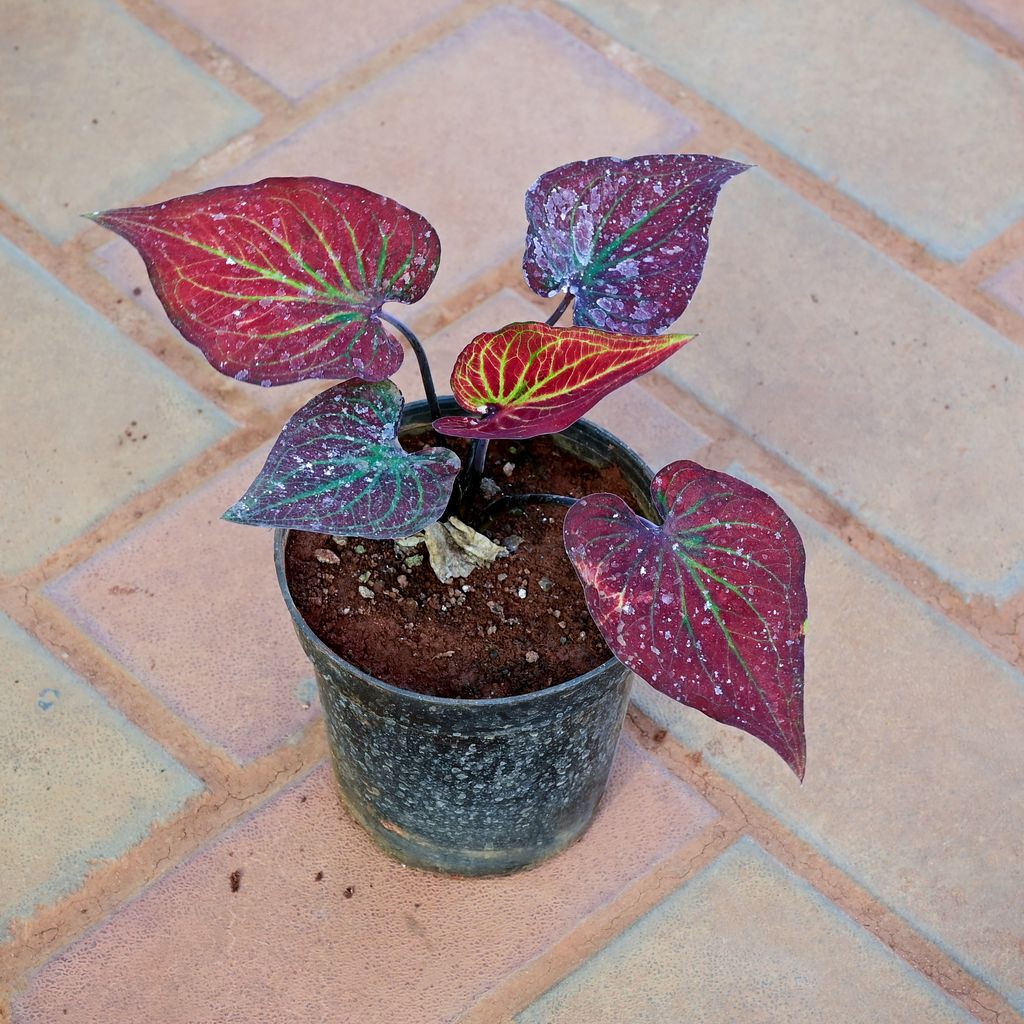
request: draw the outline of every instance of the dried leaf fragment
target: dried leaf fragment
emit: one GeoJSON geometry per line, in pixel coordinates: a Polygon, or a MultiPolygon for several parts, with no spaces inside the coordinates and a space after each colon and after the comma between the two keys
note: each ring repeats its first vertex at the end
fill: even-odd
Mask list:
{"type": "Polygon", "coordinates": [[[450,583],[456,578],[467,578],[474,569],[492,563],[496,558],[508,556],[507,550],[453,516],[446,522],[432,524],[419,533],[402,540],[402,547],[407,547],[425,542],[431,567],[438,579],[443,583],[450,583]]]}

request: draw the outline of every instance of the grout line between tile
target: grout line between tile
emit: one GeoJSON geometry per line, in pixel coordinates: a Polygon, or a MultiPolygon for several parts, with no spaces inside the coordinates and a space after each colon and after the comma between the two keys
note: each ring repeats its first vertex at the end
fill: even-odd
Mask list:
{"type": "Polygon", "coordinates": [[[691,841],[669,855],[646,873],[633,881],[618,895],[583,919],[569,932],[519,970],[502,980],[458,1019],[458,1024],[488,1024],[512,1018],[654,908],[679,887],[732,846],[743,833],[743,825],[734,808],[726,808],[719,819],[691,841]]]}
{"type": "MultiPolygon", "coordinates": [[[[8,980],[18,979],[226,829],[237,817],[267,800],[324,755],[323,725],[311,723],[300,740],[243,769],[205,745],[145,688],[62,617],[36,589],[248,454],[276,432],[281,417],[209,383],[210,372],[192,353],[168,350],[167,332],[141,310],[110,311],[120,304],[115,289],[86,262],[86,255],[106,238],[94,227],[56,248],[10,211],[0,208],[0,231],[199,391],[246,424],[142,495],[127,502],[87,533],[16,579],[0,580],[0,605],[51,649],[66,648],[71,665],[192,771],[206,771],[210,788],[119,860],[96,868],[77,893],[23,923],[14,942],[0,945],[0,961],[10,952],[14,969],[8,980]],[[45,932],[47,939],[33,947],[28,943],[45,932]]],[[[1021,1021],[1010,1007],[842,873],[668,737],[656,742],[657,728],[634,709],[630,733],[724,813],[723,819],[656,867],[519,972],[499,984],[460,1019],[466,1024],[503,1022],[624,929],[743,834],[750,835],[983,1021],[1021,1021]]],[[[1019,344],[1024,344],[1024,319],[978,289],[983,278],[1024,251],[1024,222],[1016,224],[957,267],[934,259],[914,243],[610,37],[549,0],[517,4],[546,14],[703,127],[697,141],[714,149],[741,149],[808,201],[1019,344]]],[[[174,174],[140,201],[194,188],[205,178],[269,146],[496,5],[494,0],[470,0],[294,104],[196,31],[151,0],[121,0],[127,10],[263,114],[265,121],[183,172],[174,174]]],[[[736,458],[781,482],[783,492],[852,547],[1006,659],[1019,658],[1024,645],[1024,595],[1000,608],[962,598],[927,570],[883,541],[749,437],[663,379],[651,378],[643,384],[712,436],[711,457],[736,458]]],[[[480,276],[423,319],[431,332],[439,331],[504,286],[521,285],[518,260],[510,260],[480,276]]],[[[1008,58],[1024,64],[1024,47],[983,17],[949,0],[920,0],[927,8],[1008,58]]],[[[0,1001],[0,1023],[10,1018],[10,1008],[0,1001]]]]}
{"type": "Polygon", "coordinates": [[[28,975],[139,894],[224,833],[242,816],[273,799],[282,789],[320,764],[326,753],[326,737],[321,721],[308,725],[296,743],[282,747],[261,760],[236,771],[232,777],[210,785],[202,794],[192,798],[176,816],[155,826],[147,837],[118,859],[96,864],[78,890],[56,903],[38,908],[32,917],[14,922],[6,942],[0,943],[0,986],[24,987],[28,980],[28,975]]]}
{"type": "MultiPolygon", "coordinates": [[[[699,132],[686,140],[687,151],[728,152],[737,150],[840,225],[868,242],[908,271],[1020,345],[1024,345],[1024,317],[1017,316],[979,290],[974,281],[964,276],[960,265],[940,260],[863,206],[799,164],[648,60],[577,14],[559,6],[554,0],[532,0],[533,5],[667,102],[698,126],[699,132]]],[[[1002,264],[1024,247],[1024,220],[985,246],[986,259],[1002,264]]]]}
{"type": "Polygon", "coordinates": [[[767,481],[784,504],[790,501],[886,575],[892,578],[951,622],[967,631],[991,652],[1016,667],[1024,668],[1024,592],[1000,604],[980,596],[965,598],[955,587],[939,578],[935,572],[862,523],[854,514],[841,507],[807,478],[689,392],[655,372],[639,380],[639,384],[713,439],[705,452],[709,464],[722,468],[736,461],[767,481]]]}
{"type": "Polygon", "coordinates": [[[912,967],[983,1022],[1024,1023],[1022,1019],[1002,996],[969,973],[944,951],[913,928],[906,921],[842,871],[813,846],[797,836],[758,805],[751,797],[704,763],[701,751],[690,751],[633,704],[627,715],[626,733],[724,814],[730,810],[742,820],[742,834],[749,835],[777,860],[809,884],[912,967]]]}
{"type": "Polygon", "coordinates": [[[1006,59],[1024,66],[1024,42],[1019,41],[995,22],[980,12],[972,9],[957,0],[918,0],[916,1],[937,16],[965,34],[972,37],[1006,59]]]}

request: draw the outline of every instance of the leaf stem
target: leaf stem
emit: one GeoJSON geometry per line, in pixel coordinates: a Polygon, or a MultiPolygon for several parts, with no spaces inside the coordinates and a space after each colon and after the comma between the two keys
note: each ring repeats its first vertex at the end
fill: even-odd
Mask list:
{"type": "Polygon", "coordinates": [[[561,301],[546,322],[548,326],[554,326],[566,311],[573,300],[574,296],[571,291],[566,291],[561,301]]]}
{"type": "Polygon", "coordinates": [[[411,329],[400,320],[381,310],[377,314],[380,319],[392,325],[403,335],[416,357],[423,385],[425,397],[434,420],[441,418],[441,413],[432,377],[428,359],[421,343],[411,329]]]}
{"type": "Polygon", "coordinates": [[[489,442],[489,438],[477,438],[472,441],[471,455],[472,469],[477,478],[482,477],[485,468],[489,442]]]}
{"type": "Polygon", "coordinates": [[[485,437],[472,440],[463,470],[458,479],[457,486],[459,494],[458,505],[461,518],[465,519],[473,499],[478,489],[485,469],[489,440],[485,437]]]}

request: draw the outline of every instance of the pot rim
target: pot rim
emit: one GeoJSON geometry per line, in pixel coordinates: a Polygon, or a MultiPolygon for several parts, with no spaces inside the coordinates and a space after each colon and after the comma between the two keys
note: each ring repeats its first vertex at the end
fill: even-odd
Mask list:
{"type": "MultiPolygon", "coordinates": [[[[477,699],[446,697],[424,694],[391,684],[367,673],[345,659],[320,639],[305,620],[292,599],[285,571],[285,549],[291,528],[277,527],[274,531],[274,559],[278,582],[288,611],[296,627],[302,630],[303,635],[327,657],[342,663],[347,671],[365,683],[397,697],[426,705],[490,708],[515,706],[557,695],[586,684],[617,666],[628,672],[628,667],[613,655],[606,661],[585,673],[561,683],[527,693],[496,698],[481,698],[477,699]]],[[[581,418],[572,426],[582,426],[601,439],[612,443],[650,472],[643,459],[618,437],[596,424],[581,418]]],[[[426,405],[425,401],[417,401],[406,405],[406,412],[412,406],[426,405]]]]}

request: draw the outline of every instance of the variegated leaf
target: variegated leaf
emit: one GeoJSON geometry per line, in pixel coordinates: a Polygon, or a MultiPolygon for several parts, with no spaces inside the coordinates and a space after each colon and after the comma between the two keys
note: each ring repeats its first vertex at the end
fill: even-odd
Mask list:
{"type": "Polygon", "coordinates": [[[384,329],[377,317],[384,301],[415,302],[425,294],[437,270],[441,251],[436,233],[424,218],[391,199],[355,186],[312,178],[267,178],[254,184],[218,188],[147,207],[113,210],[92,215],[94,220],[128,239],[143,256],[154,288],[173,324],[221,373],[265,387],[313,378],[383,380],[402,365],[402,344],[384,329]]]}
{"type": "Polygon", "coordinates": [[[526,194],[526,211],[529,224],[524,261],[525,278],[534,291],[547,297],[568,289],[575,296],[574,323],[620,333],[648,335],[667,329],[685,310],[699,282],[708,246],[708,230],[720,188],[732,177],[747,169],[747,165],[711,156],[667,154],[623,159],[604,157],[567,164],[542,175],[526,194]]]}
{"type": "Polygon", "coordinates": [[[435,429],[447,435],[474,438],[526,438],[564,430],[582,416],[604,396],[657,366],[689,341],[694,335],[667,335],[648,337],[623,336],[590,329],[561,328],[533,322],[511,324],[498,331],[480,334],[459,355],[451,379],[454,396],[464,409],[484,414],[482,418],[450,416],[435,421],[435,429]]]}
{"type": "Polygon", "coordinates": [[[270,453],[267,462],[244,496],[223,515],[226,520],[251,525],[282,527],[374,539],[408,537],[441,519],[461,464],[457,454],[445,448],[428,448],[410,455],[401,446],[396,436],[404,403],[400,391],[390,382],[373,383],[350,381],[333,386],[312,399],[289,420],[270,453]]]}
{"type": "Polygon", "coordinates": [[[634,514],[620,498],[606,493],[581,498],[567,513],[564,528],[566,549],[582,582],[589,609],[614,654],[657,689],[723,723],[742,729],[771,746],[802,779],[806,757],[803,721],[803,635],[807,609],[802,541],[792,521],[770,496],[733,477],[682,460],[659,471],[652,484],[652,496],[665,521],[660,526],[634,514]]]}

